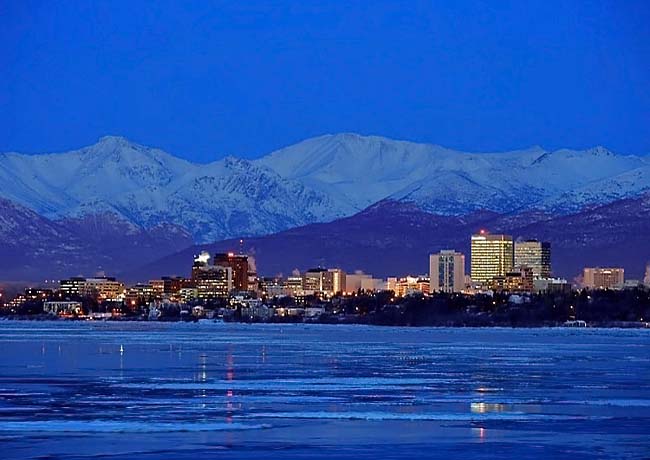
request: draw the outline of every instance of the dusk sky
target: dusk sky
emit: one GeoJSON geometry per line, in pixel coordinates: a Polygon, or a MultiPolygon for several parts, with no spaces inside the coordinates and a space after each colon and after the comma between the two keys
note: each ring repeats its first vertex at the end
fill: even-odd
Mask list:
{"type": "Polygon", "coordinates": [[[583,148],[601,144],[620,153],[649,153],[650,145],[650,1],[575,2],[534,1],[464,2],[411,2],[408,12],[399,2],[194,2],[187,4],[122,1],[90,2],[9,1],[0,3],[0,151],[42,152],[63,151],[91,144],[105,134],[121,135],[195,161],[210,161],[228,154],[252,158],[317,134],[355,132],[437,144],[468,151],[499,151],[530,146],[583,148]]]}

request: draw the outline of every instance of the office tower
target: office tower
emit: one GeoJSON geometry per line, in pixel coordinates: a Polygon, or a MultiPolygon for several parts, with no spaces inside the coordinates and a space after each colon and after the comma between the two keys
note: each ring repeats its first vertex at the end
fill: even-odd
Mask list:
{"type": "Polygon", "coordinates": [[[514,262],[514,246],[512,237],[508,235],[496,234],[490,234],[483,230],[476,234],[471,236],[471,277],[473,282],[483,285],[488,285],[491,280],[496,276],[504,276],[513,270],[514,262]]]}
{"type": "Polygon", "coordinates": [[[229,253],[218,253],[213,256],[213,264],[217,266],[229,267],[232,269],[233,283],[233,289],[237,291],[248,291],[249,264],[248,261],[248,256],[244,255],[237,255],[231,252],[229,253]]]}
{"type": "Polygon", "coordinates": [[[518,241],[514,243],[514,265],[516,269],[527,267],[532,269],[533,278],[549,278],[551,275],[551,250],[550,243],[546,242],[542,242],[535,240],[528,240],[526,241],[518,241]]]}
{"type": "Polygon", "coordinates": [[[302,276],[302,286],[304,291],[311,294],[323,291],[323,282],[324,274],[328,271],[323,268],[314,268],[306,271],[302,276]]]}
{"type": "Polygon", "coordinates": [[[336,268],[334,269],[329,269],[325,275],[324,273],[324,291],[328,291],[334,294],[345,292],[346,288],[346,273],[340,269],[336,268]]]}
{"type": "Polygon", "coordinates": [[[233,272],[231,267],[226,267],[207,264],[194,270],[192,280],[195,286],[197,297],[201,299],[222,298],[228,297],[233,288],[233,272]]]}
{"type": "Polygon", "coordinates": [[[445,292],[460,292],[464,290],[465,286],[465,256],[461,253],[451,250],[443,250],[438,253],[430,255],[430,292],[440,291],[445,292]]]}
{"type": "MultiPolygon", "coordinates": [[[[232,267],[220,264],[210,263],[210,254],[204,251],[195,257],[192,269],[192,275],[191,280],[197,292],[197,297],[202,299],[219,298],[226,298],[234,288],[234,277],[232,267]]],[[[223,257],[216,258],[223,255],[218,253],[212,261],[223,261],[223,257]]]]}
{"type": "Polygon", "coordinates": [[[346,287],[346,273],[340,269],[327,269],[318,267],[307,271],[302,276],[302,286],[304,291],[310,293],[322,293],[326,295],[331,295],[345,291],[346,287]]]}
{"type": "Polygon", "coordinates": [[[624,268],[606,268],[594,267],[596,268],[585,267],[583,275],[583,287],[590,289],[609,289],[621,287],[624,283],[624,268]]]}

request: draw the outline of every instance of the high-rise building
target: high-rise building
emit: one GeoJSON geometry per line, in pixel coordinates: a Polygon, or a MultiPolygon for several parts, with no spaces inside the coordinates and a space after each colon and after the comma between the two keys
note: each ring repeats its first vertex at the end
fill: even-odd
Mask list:
{"type": "Polygon", "coordinates": [[[332,295],[337,293],[344,292],[346,288],[346,273],[340,269],[327,269],[318,267],[307,271],[302,276],[302,288],[307,293],[320,293],[328,295],[332,295]]]}
{"type": "Polygon", "coordinates": [[[221,298],[227,298],[233,288],[233,275],[232,268],[215,265],[206,265],[193,271],[193,278],[198,298],[202,299],[221,298]]]}
{"type": "Polygon", "coordinates": [[[224,267],[229,267],[232,269],[233,283],[233,288],[237,291],[247,291],[248,289],[249,269],[248,256],[244,255],[238,255],[231,252],[227,253],[218,253],[213,256],[213,264],[224,267]]]}
{"type": "Polygon", "coordinates": [[[323,268],[314,268],[308,270],[302,274],[302,287],[304,291],[311,294],[323,291],[323,282],[324,274],[328,271],[323,268]]]}
{"type": "Polygon", "coordinates": [[[210,264],[210,254],[205,251],[195,257],[192,269],[192,276],[191,280],[197,293],[197,297],[201,299],[220,298],[224,298],[228,297],[234,287],[233,277],[233,269],[229,266],[214,264],[210,264]]]}
{"type": "Polygon", "coordinates": [[[338,268],[333,269],[329,269],[324,277],[324,291],[328,291],[332,294],[335,294],[345,292],[346,288],[346,273],[342,270],[338,268]]]}
{"type": "Polygon", "coordinates": [[[430,291],[455,292],[462,292],[465,288],[465,256],[461,253],[451,250],[443,250],[438,253],[430,255],[430,291]]]}
{"type": "Polygon", "coordinates": [[[529,240],[525,241],[518,241],[514,243],[514,267],[519,270],[524,267],[532,268],[533,278],[549,278],[551,275],[551,250],[550,243],[546,242],[542,242],[535,240],[529,240]]]}
{"type": "Polygon", "coordinates": [[[598,267],[592,268],[586,267],[588,268],[584,268],[583,279],[583,287],[590,289],[612,289],[621,287],[624,283],[624,268],[602,268],[598,267]]]}
{"type": "Polygon", "coordinates": [[[471,236],[471,278],[473,282],[483,285],[488,285],[495,276],[504,276],[513,270],[514,262],[514,246],[512,237],[508,235],[496,234],[490,234],[483,230],[476,234],[471,236]]]}

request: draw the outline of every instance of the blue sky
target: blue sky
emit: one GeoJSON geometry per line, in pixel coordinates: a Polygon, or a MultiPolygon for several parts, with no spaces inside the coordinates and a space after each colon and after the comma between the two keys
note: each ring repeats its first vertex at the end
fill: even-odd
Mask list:
{"type": "Polygon", "coordinates": [[[630,1],[350,2],[152,2],[114,1],[0,1],[0,151],[46,152],[68,150],[93,143],[104,134],[121,135],[195,161],[209,161],[227,154],[252,158],[311,136],[337,132],[356,132],[437,144],[469,151],[497,151],[531,146],[584,148],[598,144],[623,153],[650,153],[650,1],[630,1]]]}

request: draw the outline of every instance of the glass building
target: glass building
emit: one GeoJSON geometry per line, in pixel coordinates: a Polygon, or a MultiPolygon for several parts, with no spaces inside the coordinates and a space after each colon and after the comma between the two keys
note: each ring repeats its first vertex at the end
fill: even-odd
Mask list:
{"type": "Polygon", "coordinates": [[[504,276],[508,273],[513,271],[514,263],[514,245],[512,236],[500,234],[489,234],[482,229],[478,234],[472,235],[471,240],[471,278],[473,282],[483,285],[489,284],[495,276],[504,276]]]}
{"type": "Polygon", "coordinates": [[[528,240],[526,241],[519,241],[515,242],[515,267],[518,269],[525,267],[532,269],[534,278],[551,278],[551,247],[549,242],[542,242],[535,240],[528,240]]]}

